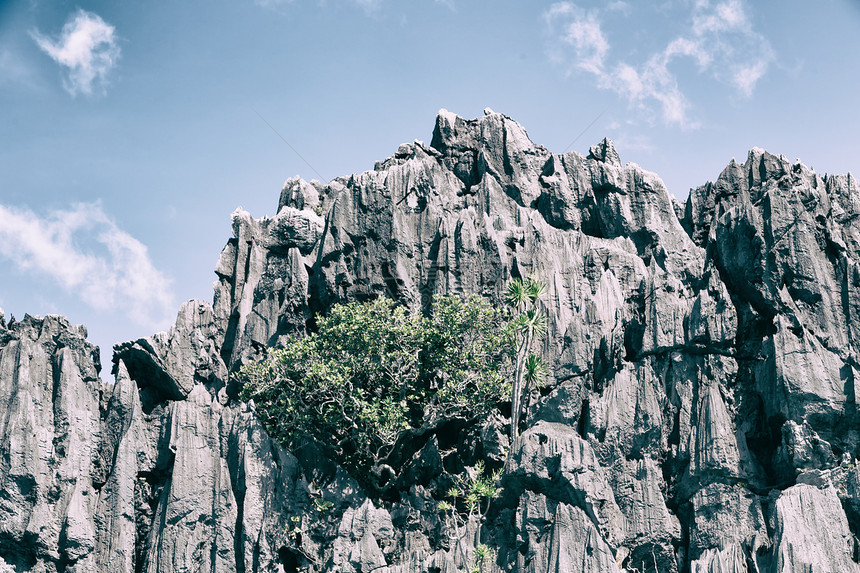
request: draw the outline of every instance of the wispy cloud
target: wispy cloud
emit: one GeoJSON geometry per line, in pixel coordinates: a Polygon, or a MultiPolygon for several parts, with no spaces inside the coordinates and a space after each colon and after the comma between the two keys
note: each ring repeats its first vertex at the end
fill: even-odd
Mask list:
{"type": "Polygon", "coordinates": [[[73,96],[79,94],[92,95],[95,89],[104,90],[109,72],[114,68],[120,56],[120,52],[114,27],[108,24],[96,14],[79,9],[65,24],[58,38],[52,39],[35,30],[31,31],[31,36],[41,49],[56,62],[65,69],[64,87],[73,96]]]}
{"type": "Polygon", "coordinates": [[[754,30],[743,0],[695,0],[690,4],[685,26],[662,50],[648,54],[640,61],[610,61],[611,47],[601,19],[610,13],[628,16],[631,12],[630,4],[613,1],[601,11],[584,9],[571,2],[557,2],[543,13],[550,42],[550,59],[567,66],[568,72],[584,72],[594,76],[598,87],[615,92],[633,106],[645,109],[658,108],[664,123],[685,128],[695,128],[699,123],[691,117],[691,103],[682,91],[672,65],[676,60],[687,59],[694,61],[699,71],[733,88],[740,96],[751,97],[759,80],[764,76],[775,58],[769,42],[754,30]]]}
{"type": "Polygon", "coordinates": [[[775,55],[769,42],[754,29],[747,10],[742,0],[724,0],[714,3],[707,0],[697,0],[693,13],[692,37],[691,41],[699,52],[707,53],[713,65],[708,68],[716,78],[732,86],[744,97],[751,97],[757,83],[765,74],[775,59],[775,55]]]}
{"type": "MultiPolygon", "coordinates": [[[[551,32],[560,42],[563,51],[572,49],[575,57],[574,65],[578,68],[599,76],[605,75],[604,62],[609,46],[603,33],[595,11],[587,11],[569,2],[561,2],[552,5],[544,15],[545,20],[551,32]]],[[[554,57],[558,62],[565,58],[564,53],[554,52],[554,57]]]]}
{"type": "Polygon", "coordinates": [[[769,61],[761,59],[750,64],[740,64],[734,67],[731,71],[731,80],[737,89],[747,97],[751,97],[753,93],[755,86],[759,79],[766,73],[769,61]]]}
{"type": "Polygon", "coordinates": [[[619,12],[625,15],[629,15],[632,9],[629,3],[625,1],[621,0],[618,0],[610,2],[606,5],[606,11],[612,11],[619,12]]]}
{"type": "Polygon", "coordinates": [[[710,33],[717,33],[741,29],[749,29],[749,22],[740,0],[731,0],[719,2],[713,7],[709,0],[697,0],[694,6],[693,21],[693,30],[695,34],[701,36],[710,33]]]}
{"type": "Polygon", "coordinates": [[[155,267],[150,259],[145,245],[119,228],[105,213],[99,203],[74,204],[69,210],[51,212],[47,217],[41,217],[29,210],[0,206],[0,255],[25,271],[48,277],[93,308],[104,311],[120,311],[140,325],[162,329],[175,309],[170,281],[155,267]]]}

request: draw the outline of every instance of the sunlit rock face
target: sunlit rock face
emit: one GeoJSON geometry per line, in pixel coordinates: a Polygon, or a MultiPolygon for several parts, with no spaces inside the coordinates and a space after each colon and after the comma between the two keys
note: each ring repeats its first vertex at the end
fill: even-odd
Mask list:
{"type": "Polygon", "coordinates": [[[233,234],[217,261],[214,301],[184,303],[171,330],[115,346],[111,381],[100,380],[98,351],[86,342],[86,331],[59,317],[8,319],[0,312],[0,571],[77,572],[261,571],[422,572],[461,571],[474,566],[479,543],[494,550],[483,571],[794,572],[859,572],[860,481],[855,348],[860,340],[860,187],[852,176],[821,176],[757,148],[678,204],[655,174],[622,161],[610,140],[602,140],[585,155],[555,154],[531,142],[522,126],[500,113],[468,120],[442,110],[429,143],[409,142],[369,171],[327,182],[287,179],[274,217],[255,218],[239,208],[232,215],[233,234]],[[465,425],[441,425],[414,438],[386,500],[371,500],[354,479],[316,451],[287,452],[269,438],[250,404],[239,403],[230,372],[291,336],[314,328],[314,316],[341,302],[391,296],[416,312],[426,310],[434,294],[481,294],[497,304],[508,279],[536,275],[549,285],[542,302],[550,322],[540,350],[551,367],[550,380],[532,396],[519,439],[509,444],[509,420],[501,414],[465,425]],[[503,489],[481,524],[472,519],[453,537],[438,507],[455,475],[482,459],[504,470],[503,489]]]}

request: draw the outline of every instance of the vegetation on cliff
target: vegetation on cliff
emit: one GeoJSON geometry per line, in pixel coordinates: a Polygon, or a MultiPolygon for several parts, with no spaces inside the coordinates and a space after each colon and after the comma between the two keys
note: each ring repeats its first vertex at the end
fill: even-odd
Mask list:
{"type": "Polygon", "coordinates": [[[335,305],[326,316],[319,317],[317,331],[305,337],[293,337],[281,348],[270,351],[265,359],[244,366],[238,374],[244,384],[243,399],[253,399],[270,435],[296,452],[312,442],[364,484],[376,490],[397,472],[389,466],[390,456],[402,432],[422,428],[452,417],[470,418],[487,414],[511,393],[509,375],[515,355],[511,352],[512,322],[504,309],[493,307],[482,297],[435,296],[429,318],[410,311],[385,297],[370,302],[335,305]]]}

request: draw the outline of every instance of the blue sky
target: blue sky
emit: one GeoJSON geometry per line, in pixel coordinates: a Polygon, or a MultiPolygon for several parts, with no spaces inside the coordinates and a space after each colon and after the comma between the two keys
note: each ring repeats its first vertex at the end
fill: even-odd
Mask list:
{"type": "Polygon", "coordinates": [[[732,157],[743,159],[754,145],[802,161],[821,173],[860,173],[860,75],[860,0],[780,1],[710,0],[535,2],[482,2],[459,0],[211,0],[96,2],[85,1],[0,0],[0,307],[9,315],[61,313],[86,326],[107,359],[110,344],[168,328],[181,301],[191,298],[211,299],[214,264],[230,232],[229,214],[240,205],[256,216],[273,215],[282,183],[287,177],[328,178],[363,171],[411,139],[430,140],[436,112],[442,107],[471,118],[488,106],[521,122],[533,140],[555,152],[586,149],[605,135],[615,140],[621,156],[659,174],[676,197],[684,199],[690,188],[715,178],[732,157]],[[307,160],[307,165],[258,117],[258,112],[307,160]]]}

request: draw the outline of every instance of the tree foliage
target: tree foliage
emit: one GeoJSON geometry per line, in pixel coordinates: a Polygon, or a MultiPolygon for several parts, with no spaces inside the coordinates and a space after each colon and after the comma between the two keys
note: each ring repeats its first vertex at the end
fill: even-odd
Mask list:
{"type": "Polygon", "coordinates": [[[378,488],[381,468],[385,467],[400,434],[444,417],[481,415],[496,407],[511,392],[507,377],[511,361],[510,334],[503,311],[492,307],[481,297],[436,296],[428,318],[414,313],[384,297],[367,303],[352,303],[333,307],[327,316],[318,318],[318,331],[303,337],[291,337],[282,348],[271,350],[263,360],[244,366],[239,373],[243,399],[254,399],[259,414],[271,436],[294,451],[313,442],[366,486],[378,488]]]}

